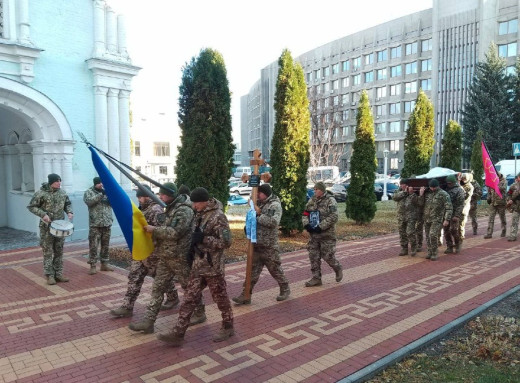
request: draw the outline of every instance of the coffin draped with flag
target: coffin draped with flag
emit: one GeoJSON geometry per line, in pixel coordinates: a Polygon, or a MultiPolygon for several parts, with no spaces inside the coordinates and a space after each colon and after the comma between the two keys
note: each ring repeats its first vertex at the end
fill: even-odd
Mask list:
{"type": "Polygon", "coordinates": [[[109,200],[133,258],[136,260],[141,260],[145,259],[152,253],[154,248],[152,238],[150,233],[145,232],[144,228],[147,224],[145,217],[135,204],[131,200],[115,179],[94,148],[89,146],[91,152],[93,164],[100,177],[109,200]]]}

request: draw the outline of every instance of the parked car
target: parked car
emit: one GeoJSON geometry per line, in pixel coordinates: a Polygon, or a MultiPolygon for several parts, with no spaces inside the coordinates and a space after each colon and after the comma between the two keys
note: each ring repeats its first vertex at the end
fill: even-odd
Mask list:
{"type": "Polygon", "coordinates": [[[250,194],[252,190],[252,186],[251,188],[247,183],[239,183],[238,185],[231,187],[230,188],[230,195],[231,193],[238,194],[250,194]]]}
{"type": "Polygon", "coordinates": [[[331,192],[338,203],[339,202],[345,202],[346,200],[346,190],[345,185],[337,183],[339,184],[334,184],[330,187],[326,189],[331,192]]]}
{"type": "Polygon", "coordinates": [[[234,195],[230,195],[228,199],[228,205],[246,205],[248,202],[245,198],[239,195],[233,194],[234,195]]]}
{"type": "MultiPolygon", "coordinates": [[[[383,186],[378,183],[374,183],[374,192],[376,196],[377,201],[381,201],[381,200],[383,193],[383,186]]],[[[346,191],[348,194],[348,189],[350,185],[351,184],[343,184],[344,187],[345,185],[346,191]]],[[[387,194],[389,189],[388,188],[388,183],[387,186],[387,194]]]]}
{"type": "MultiPolygon", "coordinates": [[[[387,195],[389,199],[392,199],[393,195],[399,188],[399,186],[393,183],[387,182],[387,195]]],[[[381,187],[381,195],[382,197],[382,192],[384,188],[384,184],[379,182],[378,181],[377,185],[381,187]]]]}

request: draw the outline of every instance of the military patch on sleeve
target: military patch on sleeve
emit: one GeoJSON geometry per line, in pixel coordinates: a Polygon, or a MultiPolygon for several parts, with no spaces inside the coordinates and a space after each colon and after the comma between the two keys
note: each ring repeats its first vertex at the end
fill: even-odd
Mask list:
{"type": "Polygon", "coordinates": [[[157,222],[159,225],[163,225],[165,223],[166,217],[165,213],[161,213],[157,215],[157,222]]]}
{"type": "Polygon", "coordinates": [[[332,213],[337,211],[337,207],[336,205],[333,205],[329,206],[329,211],[332,212],[332,213]]]}
{"type": "Polygon", "coordinates": [[[267,214],[270,218],[271,217],[274,216],[275,212],[275,210],[273,209],[268,209],[267,214]]]}
{"type": "Polygon", "coordinates": [[[231,233],[229,229],[224,229],[222,232],[222,236],[224,240],[227,244],[231,244],[231,233]]]}

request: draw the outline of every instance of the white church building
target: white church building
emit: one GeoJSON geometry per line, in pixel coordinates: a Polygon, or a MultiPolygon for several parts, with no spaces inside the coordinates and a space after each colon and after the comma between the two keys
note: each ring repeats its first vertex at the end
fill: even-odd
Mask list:
{"type": "MultiPolygon", "coordinates": [[[[92,185],[92,179],[97,175],[91,161],[89,151],[78,135],[80,131],[96,146],[125,163],[130,164],[130,142],[129,99],[132,79],[140,69],[132,64],[126,49],[124,19],[113,11],[104,0],[78,0],[56,1],[26,0],[0,0],[0,220],[0,226],[33,232],[38,231],[38,218],[30,213],[26,207],[35,191],[46,181],[48,173],[58,173],[62,179],[62,188],[68,193],[73,205],[75,231],[71,239],[82,239],[88,236],[88,213],[82,199],[84,191],[92,185]]],[[[131,191],[131,183],[111,166],[112,172],[126,191],[131,191]]],[[[114,233],[118,233],[118,227],[114,227],[114,233]]]]}

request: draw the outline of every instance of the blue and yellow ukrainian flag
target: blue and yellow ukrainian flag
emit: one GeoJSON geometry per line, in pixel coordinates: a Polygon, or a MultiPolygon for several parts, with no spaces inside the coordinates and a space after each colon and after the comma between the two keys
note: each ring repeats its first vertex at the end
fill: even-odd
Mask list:
{"type": "Polygon", "coordinates": [[[92,156],[93,163],[103,184],[105,190],[113,210],[127,243],[128,247],[132,254],[133,259],[138,260],[144,260],[152,253],[154,248],[151,234],[146,232],[143,227],[147,225],[146,219],[143,214],[131,200],[118,183],[108,169],[93,147],[89,146],[92,156]]]}

